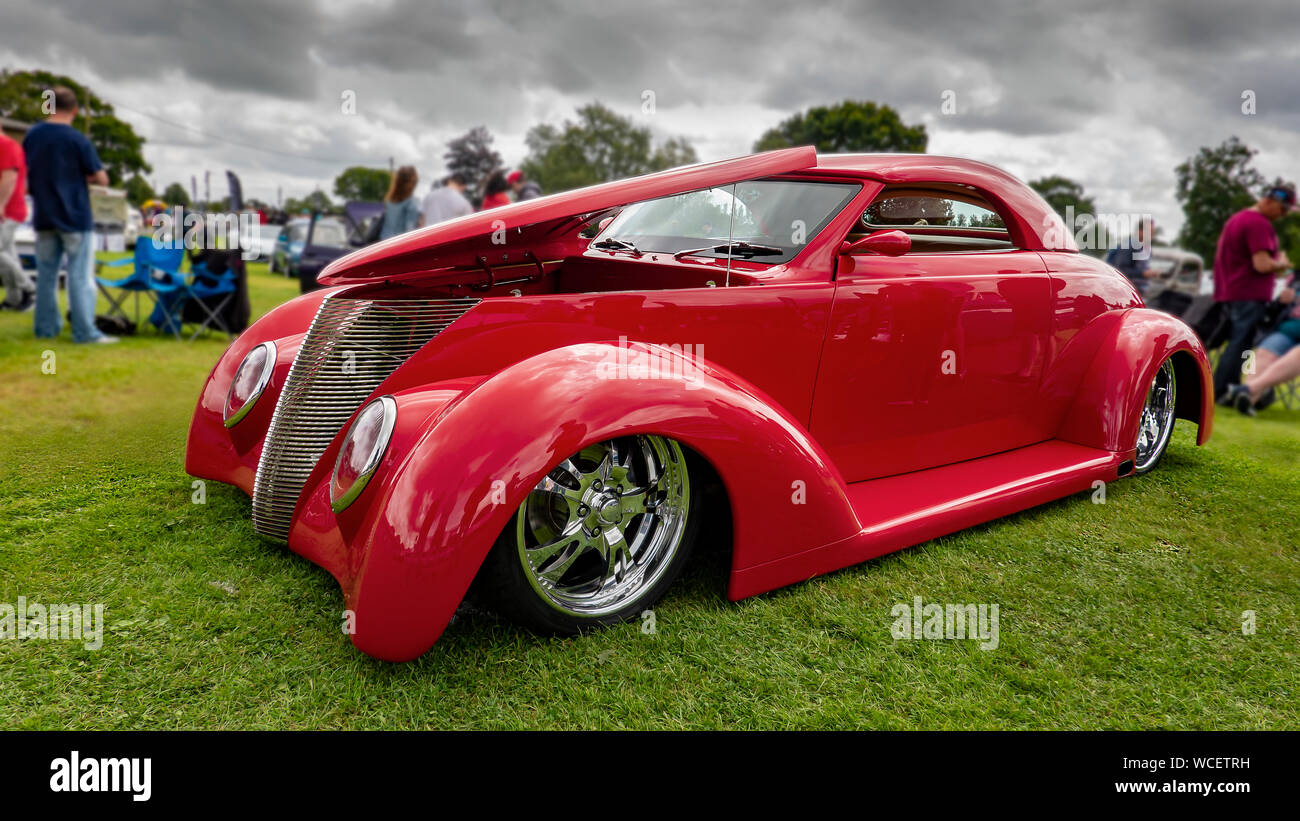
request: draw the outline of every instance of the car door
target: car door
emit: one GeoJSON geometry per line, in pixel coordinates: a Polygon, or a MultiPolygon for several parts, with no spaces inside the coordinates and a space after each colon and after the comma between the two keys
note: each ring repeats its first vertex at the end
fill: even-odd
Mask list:
{"type": "MultiPolygon", "coordinates": [[[[1046,417],[1037,407],[1045,367],[1051,324],[1051,281],[1039,254],[1013,248],[1008,240],[990,240],[997,232],[955,225],[947,232],[944,219],[970,223],[973,196],[938,205],[947,218],[915,218],[915,213],[861,227],[863,231],[905,227],[913,240],[913,251],[900,256],[842,256],[814,397],[811,430],[849,482],[926,469],[1017,448],[1050,438],[1046,417]]],[[[872,209],[892,193],[886,188],[863,217],[870,222],[872,209]]],[[[983,221],[1001,225],[991,209],[984,209],[983,221]]]]}

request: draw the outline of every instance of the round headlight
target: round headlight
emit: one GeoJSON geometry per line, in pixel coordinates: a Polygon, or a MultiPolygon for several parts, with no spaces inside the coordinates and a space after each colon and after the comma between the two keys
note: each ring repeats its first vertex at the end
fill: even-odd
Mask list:
{"type": "Polygon", "coordinates": [[[250,411],[268,384],[276,362],[276,348],[273,342],[266,341],[253,348],[246,356],[239,366],[228,391],[223,412],[224,425],[228,428],[234,426],[250,411]]]}
{"type": "Polygon", "coordinates": [[[346,435],[336,460],[330,486],[331,507],[336,513],[348,507],[360,494],[379,465],[387,446],[395,424],[396,412],[396,401],[390,396],[383,396],[371,402],[360,411],[346,435]]]}

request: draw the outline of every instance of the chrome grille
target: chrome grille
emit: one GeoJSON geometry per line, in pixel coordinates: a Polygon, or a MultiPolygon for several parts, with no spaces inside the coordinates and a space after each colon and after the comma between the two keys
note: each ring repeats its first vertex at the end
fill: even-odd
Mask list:
{"type": "Polygon", "coordinates": [[[330,296],[323,301],[304,338],[279,397],[266,436],[255,480],[251,512],[257,532],[281,540],[287,540],[294,509],[308,477],[330,442],[366,398],[400,365],[477,303],[475,299],[376,300],[330,296]]]}

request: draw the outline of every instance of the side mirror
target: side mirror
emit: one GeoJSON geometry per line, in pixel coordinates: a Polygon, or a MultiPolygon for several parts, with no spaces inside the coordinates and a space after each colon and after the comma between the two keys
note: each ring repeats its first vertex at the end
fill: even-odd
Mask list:
{"type": "Polygon", "coordinates": [[[877,254],[888,256],[900,256],[910,252],[912,243],[909,235],[899,229],[877,231],[857,241],[843,247],[841,253],[852,255],[877,254]]]}
{"type": "Polygon", "coordinates": [[[597,230],[597,234],[602,233],[613,220],[614,218],[613,216],[609,216],[602,219],[598,222],[597,230]]]}

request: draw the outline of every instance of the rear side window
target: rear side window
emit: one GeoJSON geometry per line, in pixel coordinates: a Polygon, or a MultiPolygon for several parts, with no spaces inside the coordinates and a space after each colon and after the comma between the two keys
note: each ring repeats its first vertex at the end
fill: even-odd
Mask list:
{"type": "Polygon", "coordinates": [[[974,191],[960,193],[912,189],[900,190],[887,188],[865,209],[856,231],[860,237],[879,230],[902,230],[912,238],[912,253],[948,253],[1009,250],[1014,248],[1004,221],[992,205],[974,191]]]}

